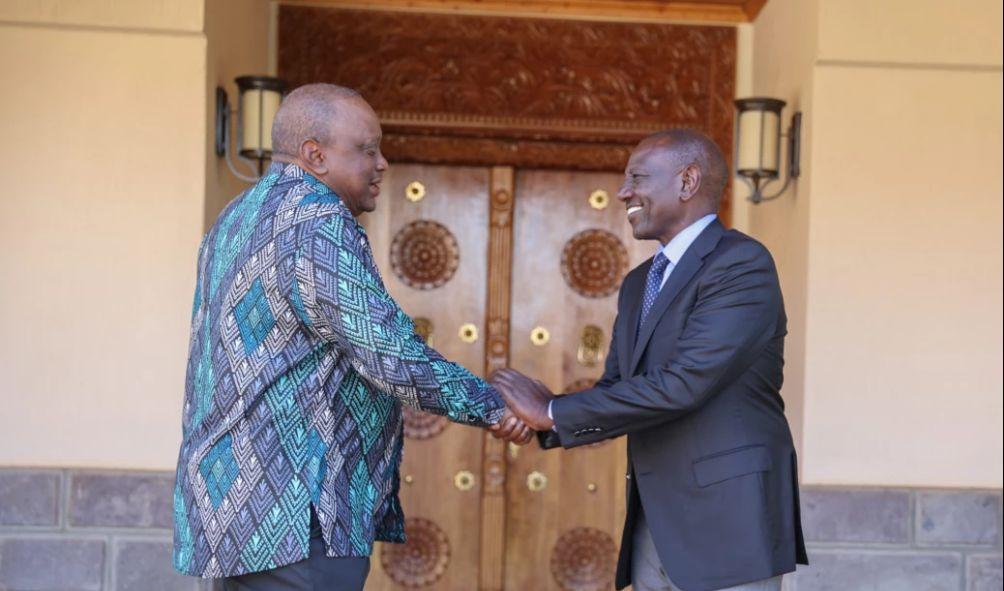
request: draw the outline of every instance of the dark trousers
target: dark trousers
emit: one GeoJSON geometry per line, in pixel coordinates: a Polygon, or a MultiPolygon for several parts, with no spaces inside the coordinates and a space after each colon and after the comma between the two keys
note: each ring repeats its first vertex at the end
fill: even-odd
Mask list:
{"type": "Polygon", "coordinates": [[[369,557],[326,557],[319,521],[311,509],[310,553],[308,559],[275,569],[223,579],[222,590],[227,591],[362,591],[370,566],[369,557]]]}

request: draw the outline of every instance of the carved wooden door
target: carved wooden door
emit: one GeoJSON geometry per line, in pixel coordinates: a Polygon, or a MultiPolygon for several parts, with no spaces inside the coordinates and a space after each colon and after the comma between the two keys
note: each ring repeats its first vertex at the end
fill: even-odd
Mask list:
{"type": "MultiPolygon", "coordinates": [[[[511,366],[539,379],[556,392],[572,391],[588,387],[601,375],[615,315],[618,289],[625,272],[651,255],[658,243],[633,240],[623,205],[615,199],[621,174],[548,171],[523,171],[516,174],[513,243],[511,342],[511,366]]],[[[513,590],[611,590],[625,508],[625,442],[622,438],[582,448],[544,451],[535,446],[508,450],[505,588],[513,590]]]]}
{"type": "MultiPolygon", "coordinates": [[[[556,392],[589,386],[601,374],[615,314],[617,290],[626,271],[652,254],[656,244],[635,242],[616,194],[620,174],[394,164],[386,176],[377,211],[363,219],[386,285],[439,351],[478,374],[507,364],[545,382],[556,392]]],[[[452,590],[611,589],[624,511],[624,440],[573,450],[542,451],[535,445],[508,449],[478,431],[424,413],[407,413],[401,496],[407,517],[408,545],[379,545],[373,555],[367,590],[414,588],[452,590]]]]}
{"type": "MultiPolygon", "coordinates": [[[[487,236],[489,205],[489,168],[393,164],[386,175],[376,211],[365,216],[364,222],[386,287],[439,352],[481,376],[485,358],[485,329],[487,236]]],[[[401,497],[406,515],[407,545],[378,544],[372,556],[367,590],[413,588],[454,590],[475,588],[479,573],[479,553],[483,430],[453,424],[431,414],[407,412],[405,416],[405,439],[402,469],[401,497]]]]}

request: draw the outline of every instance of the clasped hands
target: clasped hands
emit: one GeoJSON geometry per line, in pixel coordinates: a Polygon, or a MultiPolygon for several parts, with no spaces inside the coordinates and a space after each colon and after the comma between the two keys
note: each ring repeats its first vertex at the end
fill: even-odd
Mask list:
{"type": "Polygon", "coordinates": [[[506,411],[499,423],[488,428],[494,437],[524,446],[531,440],[534,431],[548,431],[554,426],[553,420],[548,416],[548,406],[555,396],[546,386],[539,381],[530,378],[517,371],[507,368],[496,371],[490,378],[491,385],[500,393],[506,404],[506,411]]]}

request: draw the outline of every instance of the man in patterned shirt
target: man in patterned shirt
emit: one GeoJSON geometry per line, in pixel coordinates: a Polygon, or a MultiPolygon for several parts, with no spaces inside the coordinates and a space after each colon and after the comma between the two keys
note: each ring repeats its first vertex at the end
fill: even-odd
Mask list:
{"type": "Polygon", "coordinates": [[[387,162],[380,152],[381,129],[376,114],[355,91],[333,85],[313,84],[295,90],[282,102],[273,127],[274,162],[259,182],[228,205],[203,240],[199,253],[183,417],[183,432],[174,493],[174,566],[184,574],[225,578],[226,589],[363,589],[374,541],[404,542],[403,516],[397,495],[402,446],[402,404],[448,417],[452,421],[491,429],[496,436],[525,444],[533,433],[509,413],[494,388],[428,347],[415,332],[413,323],[386,291],[357,215],[374,209],[387,162]]]}

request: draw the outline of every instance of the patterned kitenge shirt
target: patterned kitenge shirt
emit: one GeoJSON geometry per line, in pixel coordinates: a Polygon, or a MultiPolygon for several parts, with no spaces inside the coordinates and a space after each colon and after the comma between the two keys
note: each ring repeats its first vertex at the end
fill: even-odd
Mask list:
{"type": "Polygon", "coordinates": [[[426,346],[411,321],[385,290],[364,231],[335,193],[294,164],[274,163],[259,182],[228,205],[203,240],[199,253],[183,413],[183,431],[174,492],[174,566],[180,572],[208,577],[234,576],[298,562],[308,556],[310,506],[316,510],[328,556],[370,556],[374,540],[403,542],[403,514],[397,497],[402,446],[401,404],[482,428],[499,420],[505,405],[491,386],[426,346]]]}

